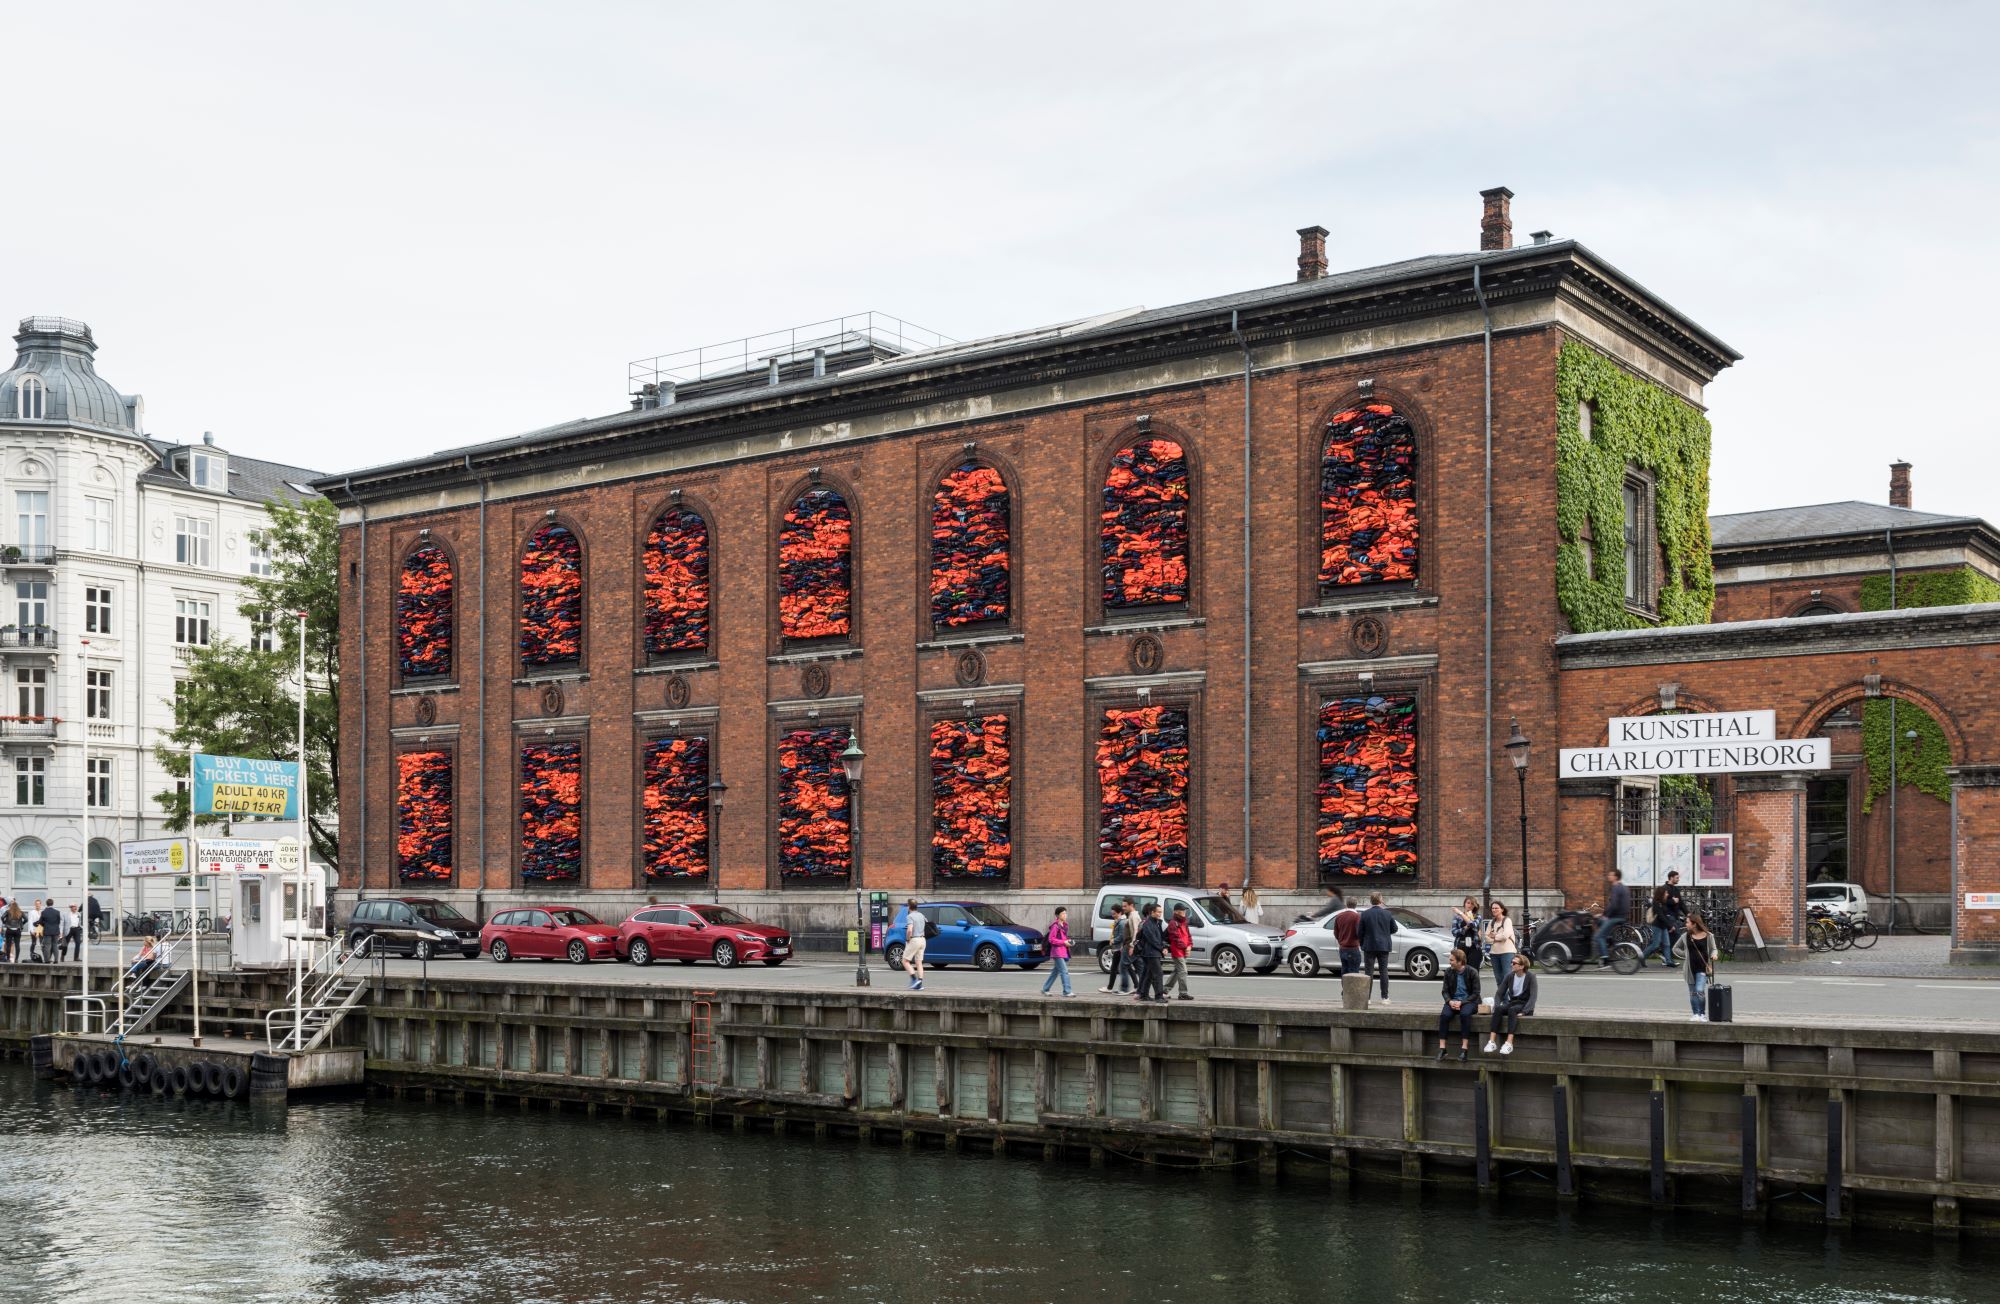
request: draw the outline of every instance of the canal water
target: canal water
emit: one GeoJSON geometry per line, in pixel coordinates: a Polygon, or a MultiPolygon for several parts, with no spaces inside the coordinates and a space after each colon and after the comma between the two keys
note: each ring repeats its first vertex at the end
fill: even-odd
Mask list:
{"type": "Polygon", "coordinates": [[[264,1105],[123,1098],[38,1081],[17,1061],[0,1068],[0,1301],[746,1301],[1208,1301],[1476,1302],[1493,1301],[1962,1301],[2000,1299],[2000,1251],[1908,1234],[1744,1227],[1735,1220],[1531,1202],[1495,1209],[1463,1195],[1406,1193],[1390,1185],[1334,1195],[1314,1185],[1121,1165],[1112,1169],[719,1131],[608,1117],[348,1099],[264,1105]]]}

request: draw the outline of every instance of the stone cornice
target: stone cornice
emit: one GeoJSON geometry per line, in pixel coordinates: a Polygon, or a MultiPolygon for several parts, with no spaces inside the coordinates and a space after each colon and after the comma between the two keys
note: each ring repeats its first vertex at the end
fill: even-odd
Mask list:
{"type": "Polygon", "coordinates": [[[2000,764],[1970,764],[1946,767],[1946,773],[1954,790],[1970,788],[2000,788],[2000,764]]]}
{"type": "Polygon", "coordinates": [[[1565,670],[1874,651],[2000,643],[2000,604],[1969,605],[1841,614],[1804,619],[1786,618],[1560,636],[1554,644],[1558,666],[1565,670]]]}

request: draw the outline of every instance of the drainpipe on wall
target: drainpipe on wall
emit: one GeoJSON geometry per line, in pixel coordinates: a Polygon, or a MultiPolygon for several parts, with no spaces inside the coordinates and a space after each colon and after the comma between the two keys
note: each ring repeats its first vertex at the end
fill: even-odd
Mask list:
{"type": "MultiPolygon", "coordinates": [[[[481,476],[478,521],[478,590],[480,611],[477,644],[478,667],[476,672],[478,681],[477,767],[480,817],[477,842],[478,850],[477,886],[475,890],[475,918],[483,925],[485,921],[483,901],[486,870],[485,768],[486,756],[486,668],[485,649],[486,627],[486,530],[488,481],[481,476]]],[[[465,455],[465,468],[468,474],[473,473],[472,454],[465,455]]]]}
{"type": "MultiPolygon", "coordinates": [[[[1888,890],[1889,898],[1888,933],[1895,933],[1898,850],[1898,769],[1900,738],[1896,696],[1889,697],[1889,776],[1888,890]]],[[[1898,567],[1893,542],[1893,528],[1885,529],[1885,546],[1888,553],[1891,583],[1889,609],[1894,612],[1898,607],[1898,567]]]]}
{"type": "MultiPolygon", "coordinates": [[[[359,663],[356,678],[361,687],[360,706],[360,749],[358,782],[360,834],[357,839],[357,876],[356,901],[364,899],[366,890],[366,851],[368,831],[368,703],[366,661],[367,631],[366,609],[367,601],[367,520],[365,507],[354,493],[351,486],[352,476],[343,480],[342,490],[359,513],[359,550],[357,588],[359,608],[357,622],[359,663]]],[[[333,909],[329,904],[329,921],[333,909]]]]}
{"type": "Polygon", "coordinates": [[[1483,367],[1484,526],[1483,533],[1484,616],[1483,629],[1483,752],[1484,762],[1482,910],[1490,903],[1493,859],[1493,722],[1494,700],[1493,658],[1493,553],[1492,320],[1484,292],[1480,264],[1473,264],[1473,287],[1482,317],[1483,367]]]}
{"type": "Polygon", "coordinates": [[[1250,889],[1254,866],[1252,816],[1252,766],[1253,748],[1252,725],[1252,629],[1253,607],[1252,558],[1252,382],[1253,360],[1249,344],[1240,329],[1237,310],[1231,310],[1231,331],[1243,351],[1243,613],[1242,831],[1244,863],[1242,877],[1244,889],[1250,889]]]}

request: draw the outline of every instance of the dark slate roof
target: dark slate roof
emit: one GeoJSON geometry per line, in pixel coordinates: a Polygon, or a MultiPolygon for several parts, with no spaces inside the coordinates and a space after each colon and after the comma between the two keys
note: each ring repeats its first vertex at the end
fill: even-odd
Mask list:
{"type": "Polygon", "coordinates": [[[1715,516],[1710,518],[1712,547],[1717,550],[1823,538],[1872,534],[1890,530],[1960,525],[1984,525],[1980,518],[1938,514],[1857,501],[1840,502],[1715,516]]]}
{"type": "MultiPolygon", "coordinates": [[[[324,474],[318,471],[250,457],[221,448],[212,448],[227,459],[229,470],[228,497],[261,504],[276,498],[297,502],[313,492],[310,486],[324,474]]],[[[160,464],[141,473],[141,482],[200,492],[191,485],[185,473],[176,467],[176,458],[201,446],[177,444],[148,437],[143,440],[161,460],[160,464]]]]}
{"type": "Polygon", "coordinates": [[[690,398],[662,408],[575,419],[511,437],[471,444],[327,478],[318,485],[326,493],[337,487],[352,496],[351,480],[377,480],[449,472],[450,465],[502,455],[535,452],[569,443],[657,425],[664,420],[812,396],[814,390],[849,391],[864,383],[915,375],[934,369],[1001,365],[1012,355],[1095,344],[1105,348],[1125,337],[1168,334],[1183,324],[1191,333],[1238,310],[1245,313],[1244,330],[1251,331],[1250,313],[1273,315],[1309,310],[1315,300],[1332,299],[1352,291],[1379,289],[1388,294],[1406,283],[1420,292],[1425,279],[1462,275],[1478,267],[1561,262],[1582,266],[1679,333],[1719,368],[1741,358],[1735,350],[1576,241],[1559,240],[1509,249],[1434,255],[1152,309],[1116,311],[1068,323],[940,346],[827,376],[786,380],[777,385],[690,398]]]}

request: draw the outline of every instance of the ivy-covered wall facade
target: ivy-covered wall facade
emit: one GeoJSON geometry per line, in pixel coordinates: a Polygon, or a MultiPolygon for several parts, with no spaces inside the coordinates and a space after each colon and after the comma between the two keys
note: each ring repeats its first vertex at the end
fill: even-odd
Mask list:
{"type": "Polygon", "coordinates": [[[1581,633],[1642,627],[1704,623],[1710,619],[1715,593],[1708,524],[1711,427],[1706,417],[1690,403],[1637,376],[1582,342],[1565,340],[1557,358],[1557,595],[1562,614],[1573,631],[1581,633]],[[1661,554],[1656,619],[1629,609],[1626,600],[1624,485],[1634,469],[1650,479],[1653,496],[1653,530],[1661,554]],[[1586,437],[1579,416],[1584,404],[1590,404],[1590,431],[1586,437]]]}
{"type": "MultiPolygon", "coordinates": [[[[1950,800],[1950,745],[1939,722],[1919,706],[1906,701],[1896,703],[1893,722],[1889,701],[1877,699],[1863,703],[1862,724],[1863,753],[1867,768],[1867,785],[1861,801],[1864,813],[1890,788],[1890,744],[1896,744],[1895,767],[1899,787],[1912,788],[1945,802],[1950,800]]],[[[2000,602],[2000,583],[1969,566],[1897,575],[1894,607],[1900,609],[2000,602]]],[[[1887,573],[1864,577],[1860,590],[1863,610],[1891,610],[1891,577],[1887,573]]]]}

